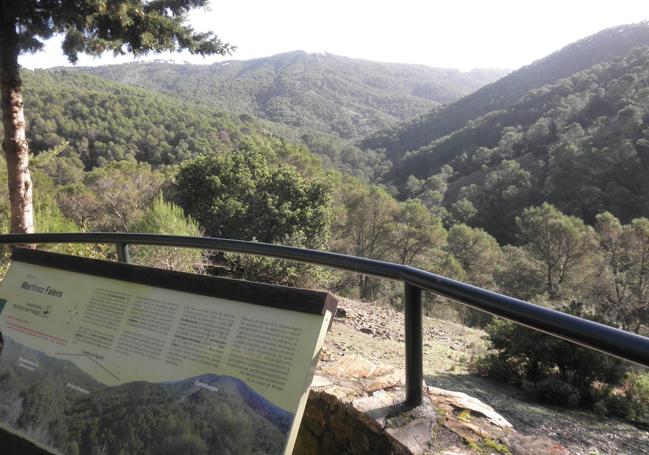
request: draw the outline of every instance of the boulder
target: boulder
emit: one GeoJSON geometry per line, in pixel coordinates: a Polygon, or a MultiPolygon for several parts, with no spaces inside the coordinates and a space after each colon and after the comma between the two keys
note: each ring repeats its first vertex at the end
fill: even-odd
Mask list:
{"type": "Polygon", "coordinates": [[[420,455],[427,454],[535,455],[540,454],[565,455],[571,453],[555,441],[548,438],[520,433],[506,419],[485,403],[464,393],[423,386],[423,404],[415,408],[405,406],[404,372],[389,366],[376,364],[357,354],[349,354],[320,369],[314,378],[294,451],[295,455],[364,454],[420,455]]]}

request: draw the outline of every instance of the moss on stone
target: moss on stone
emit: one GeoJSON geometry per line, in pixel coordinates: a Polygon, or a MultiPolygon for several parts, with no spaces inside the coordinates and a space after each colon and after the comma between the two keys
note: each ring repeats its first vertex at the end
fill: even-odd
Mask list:
{"type": "Polygon", "coordinates": [[[499,453],[505,455],[512,455],[511,452],[507,446],[489,438],[487,438],[482,441],[485,446],[495,450],[499,453]]]}

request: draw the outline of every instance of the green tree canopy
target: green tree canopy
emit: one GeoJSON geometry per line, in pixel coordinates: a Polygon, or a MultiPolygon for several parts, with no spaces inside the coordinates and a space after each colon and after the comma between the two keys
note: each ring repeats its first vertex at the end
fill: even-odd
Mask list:
{"type": "Polygon", "coordinates": [[[607,212],[597,216],[596,228],[600,246],[604,259],[604,267],[600,275],[603,299],[599,309],[609,322],[613,323],[626,330],[633,330],[638,332],[642,324],[649,324],[649,219],[645,218],[634,219],[627,225],[622,225],[616,217],[607,212]]]}
{"type": "Polygon", "coordinates": [[[398,261],[402,264],[411,265],[420,265],[424,263],[428,264],[434,262],[434,257],[440,257],[441,248],[445,246],[447,233],[442,224],[440,219],[434,217],[420,201],[412,199],[402,203],[396,217],[396,221],[394,226],[393,241],[398,261]]]}
{"type": "Polygon", "coordinates": [[[465,278],[473,285],[495,289],[494,273],[499,269],[502,258],[502,254],[498,242],[484,230],[477,228],[472,228],[463,224],[457,224],[450,229],[448,235],[448,250],[458,261],[466,274],[465,278]]]}
{"type": "Polygon", "coordinates": [[[585,225],[579,218],[565,215],[550,204],[544,202],[543,206],[526,208],[520,217],[515,218],[520,231],[520,238],[525,247],[539,264],[544,272],[546,279],[546,287],[550,295],[556,296],[564,282],[574,270],[593,250],[593,237],[592,229],[585,225]]]}
{"type": "Polygon", "coordinates": [[[140,218],[152,203],[159,192],[164,182],[164,177],[161,173],[151,169],[150,164],[127,161],[118,161],[101,168],[96,169],[86,174],[83,183],[73,184],[63,187],[59,197],[59,203],[64,213],[84,228],[102,231],[128,231],[130,226],[140,218]]]}
{"type": "Polygon", "coordinates": [[[299,237],[305,246],[313,248],[321,247],[328,237],[331,220],[330,201],[330,190],[326,182],[305,180],[295,168],[286,164],[272,162],[263,154],[251,147],[245,147],[239,151],[230,153],[203,155],[183,163],[177,175],[177,189],[178,199],[185,212],[199,222],[209,236],[283,243],[299,237]]]}

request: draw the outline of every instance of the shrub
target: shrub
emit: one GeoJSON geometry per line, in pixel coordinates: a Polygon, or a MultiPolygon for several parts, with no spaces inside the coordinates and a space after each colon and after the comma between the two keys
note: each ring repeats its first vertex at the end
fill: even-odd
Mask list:
{"type": "Polygon", "coordinates": [[[481,376],[490,378],[502,382],[507,382],[518,383],[520,378],[522,375],[512,360],[513,359],[503,359],[496,354],[490,353],[483,357],[477,358],[470,368],[473,372],[481,376]]]}
{"type": "MultiPolygon", "coordinates": [[[[522,387],[531,398],[547,403],[559,404],[571,407],[579,405],[592,405],[614,387],[621,385],[624,379],[626,367],[621,360],[589,349],[579,347],[554,337],[501,320],[495,320],[486,329],[493,352],[478,362],[477,372],[501,381],[509,382],[522,387]],[[597,382],[598,388],[593,387],[597,382]]],[[[573,303],[559,309],[565,312],[590,319],[598,320],[596,316],[585,311],[581,304],[573,303]]]]}
{"type": "MultiPolygon", "coordinates": [[[[181,208],[164,200],[159,194],[152,204],[137,221],[129,226],[130,230],[134,232],[178,235],[195,237],[201,235],[198,225],[191,217],[186,217],[181,208]]],[[[203,252],[197,249],[139,245],[130,247],[131,259],[135,263],[166,269],[190,272],[195,271],[200,271],[203,252]]]]}
{"type": "Polygon", "coordinates": [[[642,374],[632,373],[627,376],[625,387],[625,391],[623,399],[625,405],[610,408],[609,412],[614,415],[634,421],[649,423],[649,373],[642,374]]]}
{"type": "Polygon", "coordinates": [[[610,393],[605,396],[594,404],[593,409],[598,416],[602,417],[610,415],[645,424],[649,424],[649,374],[644,374],[630,373],[627,377],[624,386],[624,393],[610,393]]]}
{"type": "MultiPolygon", "coordinates": [[[[320,287],[330,282],[339,275],[329,269],[309,264],[269,257],[231,253],[224,253],[223,262],[233,276],[241,279],[271,283],[289,286],[310,287],[320,287]]],[[[302,247],[306,245],[299,235],[292,238],[287,238],[281,243],[285,245],[302,247]]]]}
{"type": "Polygon", "coordinates": [[[646,405],[649,406],[649,373],[642,374],[631,374],[628,376],[626,385],[627,387],[627,393],[633,396],[646,405]]]}

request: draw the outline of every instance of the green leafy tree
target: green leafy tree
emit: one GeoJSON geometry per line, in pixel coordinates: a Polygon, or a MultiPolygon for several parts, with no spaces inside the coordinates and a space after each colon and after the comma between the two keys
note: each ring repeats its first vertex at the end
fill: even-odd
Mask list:
{"type": "Polygon", "coordinates": [[[398,210],[398,203],[386,191],[376,186],[366,187],[360,186],[352,190],[347,196],[345,203],[347,210],[346,224],[343,228],[344,236],[349,239],[347,252],[357,256],[375,259],[386,259],[393,246],[394,220],[395,215],[398,210]]]}
{"type": "Polygon", "coordinates": [[[544,202],[543,206],[526,208],[521,216],[516,218],[516,222],[520,231],[520,238],[524,247],[538,263],[544,273],[546,289],[551,297],[557,297],[564,282],[568,279],[593,251],[593,234],[592,229],[584,224],[582,220],[572,216],[565,215],[550,204],[544,202]]]}
{"type": "Polygon", "coordinates": [[[443,206],[444,197],[448,187],[448,180],[453,176],[453,169],[446,165],[441,168],[440,172],[424,180],[417,179],[412,174],[408,179],[401,195],[406,195],[412,198],[419,199],[430,212],[435,216],[444,219],[447,215],[446,209],[443,206]]]}
{"type": "Polygon", "coordinates": [[[649,324],[649,220],[645,218],[635,219],[627,225],[622,225],[616,217],[607,212],[597,216],[597,222],[596,226],[600,248],[604,258],[604,267],[600,275],[603,300],[599,309],[609,322],[627,330],[638,332],[641,326],[649,324]]]}
{"type": "MultiPolygon", "coordinates": [[[[42,233],[55,232],[77,232],[81,230],[75,219],[68,216],[61,209],[58,202],[62,188],[56,185],[54,181],[44,173],[40,166],[35,166],[32,177],[37,185],[35,192],[36,198],[34,206],[34,210],[41,220],[38,227],[38,232],[42,233]]],[[[52,244],[50,245],[41,245],[41,248],[62,253],[105,259],[107,245],[61,244],[52,244]]],[[[8,195],[7,174],[3,159],[0,155],[0,233],[6,233],[10,231],[10,209],[8,195]]],[[[4,272],[9,262],[9,249],[5,248],[0,251],[0,271],[4,272]]]]}
{"type": "Polygon", "coordinates": [[[493,171],[488,173],[480,185],[472,184],[463,191],[471,204],[468,204],[461,198],[458,205],[451,208],[451,214],[457,214],[458,218],[470,220],[471,224],[483,227],[500,241],[512,239],[512,231],[511,227],[517,214],[525,207],[530,205],[531,196],[530,191],[533,186],[533,176],[528,170],[522,169],[518,162],[511,160],[505,160],[493,171]]]}
{"type": "MultiPolygon", "coordinates": [[[[461,224],[456,224],[448,231],[448,239],[447,250],[457,261],[462,268],[463,274],[458,277],[474,285],[497,291],[495,277],[502,264],[502,252],[496,239],[480,228],[474,228],[461,224]]],[[[484,326],[490,319],[489,314],[460,305],[457,310],[460,317],[465,324],[475,326],[484,326]]]]}
{"type": "Polygon", "coordinates": [[[474,285],[494,289],[496,288],[494,275],[501,265],[502,253],[497,241],[493,237],[483,230],[478,228],[472,228],[463,224],[459,224],[454,226],[449,230],[447,249],[458,261],[465,273],[465,279],[474,285]]]}
{"type": "MultiPolygon", "coordinates": [[[[313,163],[303,163],[303,150],[280,142],[259,140],[247,142],[241,150],[232,153],[202,155],[183,163],[176,176],[176,197],[186,213],[196,219],[207,235],[211,236],[250,240],[312,248],[322,248],[328,241],[332,219],[330,185],[316,174],[306,178],[294,167],[284,162],[295,162],[307,173],[314,172],[313,163]]],[[[240,278],[290,285],[307,285],[328,280],[329,276],[321,268],[279,259],[229,254],[213,256],[215,263],[226,266],[231,273],[240,278]]]]}
{"type": "Polygon", "coordinates": [[[303,246],[317,248],[322,247],[328,238],[331,219],[329,185],[323,181],[308,181],[291,165],[271,162],[268,157],[255,149],[249,147],[233,153],[203,155],[182,164],[176,178],[176,188],[178,200],[186,213],[198,221],[207,235],[212,236],[275,243],[281,243],[297,237],[303,239],[303,246]]]}
{"type": "Polygon", "coordinates": [[[112,162],[104,167],[96,169],[86,175],[84,182],[87,188],[91,191],[90,195],[83,191],[71,196],[78,204],[75,208],[86,213],[90,220],[90,227],[104,231],[128,231],[130,225],[140,218],[151,204],[159,192],[164,182],[164,177],[161,173],[154,170],[146,163],[137,163],[128,161],[112,162]]]}
{"type": "MultiPolygon", "coordinates": [[[[341,236],[344,240],[341,249],[346,253],[362,257],[387,260],[394,250],[395,216],[399,208],[396,200],[381,188],[373,186],[359,186],[352,188],[344,197],[344,203],[346,210],[344,223],[341,227],[341,236]]],[[[361,290],[361,296],[367,298],[374,296],[373,283],[367,275],[360,275],[358,284],[361,290]]]]}
{"type": "Polygon", "coordinates": [[[393,237],[394,246],[397,258],[401,264],[412,265],[418,265],[435,262],[435,258],[440,257],[441,248],[445,246],[447,233],[439,219],[433,217],[423,204],[416,200],[409,200],[402,204],[396,216],[393,237]]]}
{"type": "Polygon", "coordinates": [[[8,183],[11,211],[11,231],[16,232],[34,232],[32,184],[29,168],[29,154],[23,106],[22,82],[19,72],[18,57],[20,53],[37,51],[43,47],[43,41],[57,34],[64,34],[62,49],[72,63],[76,63],[79,52],[97,56],[108,50],[118,55],[130,53],[140,55],[155,52],[186,49],[195,54],[203,55],[228,53],[232,48],[210,33],[198,33],[186,24],[187,13],[193,8],[206,5],[206,0],[127,0],[106,2],[93,0],[67,1],[21,0],[21,2],[0,1],[0,85],[4,135],[3,147],[5,154],[8,172],[8,183]]]}
{"type": "Polygon", "coordinates": [[[545,277],[538,264],[525,249],[511,245],[507,245],[502,248],[503,254],[502,268],[496,274],[496,280],[501,291],[506,294],[524,300],[533,300],[537,297],[543,295],[546,290],[545,281],[545,277]]]}
{"type": "Polygon", "coordinates": [[[449,209],[450,221],[456,223],[467,223],[471,221],[475,216],[478,212],[473,203],[466,198],[463,198],[451,204],[449,209]]]}

